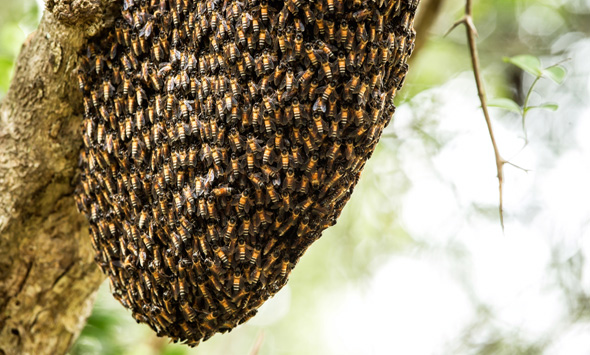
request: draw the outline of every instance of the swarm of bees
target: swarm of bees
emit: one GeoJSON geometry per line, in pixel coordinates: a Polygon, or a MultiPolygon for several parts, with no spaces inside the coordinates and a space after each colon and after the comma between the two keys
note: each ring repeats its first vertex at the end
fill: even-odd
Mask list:
{"type": "Polygon", "coordinates": [[[82,173],[76,197],[79,210],[87,215],[97,263],[109,277],[114,297],[131,310],[136,320],[147,324],[160,334],[193,346],[219,332],[228,331],[255,315],[258,307],[284,286],[294,265],[312,242],[328,227],[335,224],[381,134],[394,112],[393,100],[408,70],[406,62],[414,46],[413,20],[418,0],[123,0],[120,17],[110,31],[89,44],[78,73],[79,86],[84,94],[83,148],[80,161],[82,173]]]}

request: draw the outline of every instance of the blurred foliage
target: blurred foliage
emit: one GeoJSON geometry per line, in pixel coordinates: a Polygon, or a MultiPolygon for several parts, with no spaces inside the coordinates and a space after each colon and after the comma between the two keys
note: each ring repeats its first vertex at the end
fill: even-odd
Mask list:
{"type": "Polygon", "coordinates": [[[8,0],[2,0],[2,10],[0,13],[0,98],[7,92],[12,76],[14,62],[22,44],[25,39],[37,26],[40,16],[40,10],[38,4],[33,0],[16,1],[8,0]]]}
{"type": "MultiPolygon", "coordinates": [[[[101,354],[118,355],[247,354],[259,337],[264,337],[259,354],[297,354],[388,353],[370,342],[362,352],[345,348],[352,337],[336,334],[339,325],[327,319],[328,311],[349,298],[369,294],[378,271],[396,256],[405,255],[420,260],[426,256],[441,269],[448,268],[473,307],[471,319],[450,338],[435,346],[436,352],[405,351],[400,353],[499,354],[540,354],[545,352],[559,332],[532,337],[499,322],[500,310],[477,290],[477,280],[472,274],[481,258],[494,251],[481,247],[485,254],[477,254],[472,243],[486,239],[478,234],[463,239],[465,225],[498,227],[496,206],[484,198],[466,199],[459,179],[439,167],[449,165],[448,159],[441,163],[440,154],[458,144],[457,131],[463,131],[476,119],[458,110],[463,101],[444,112],[444,108],[455,97],[473,97],[469,104],[476,107],[476,92],[471,77],[463,78],[464,73],[470,71],[470,60],[463,31],[456,31],[443,38],[444,33],[463,13],[464,1],[447,0],[437,20],[430,30],[428,43],[413,60],[405,86],[397,98],[398,116],[387,130],[336,226],[332,228],[307,252],[293,272],[288,285],[273,299],[263,306],[255,318],[228,334],[217,335],[193,350],[156,337],[147,326],[136,324],[128,312],[111,297],[107,282],[101,287],[94,310],[72,351],[72,355],[101,354]],[[457,205],[460,213],[453,216],[428,192],[441,191],[441,186],[449,187],[445,200],[457,205]],[[417,177],[433,176],[426,193],[415,195],[413,188],[419,184],[417,177]],[[463,115],[465,124],[454,127],[443,113],[463,115]],[[408,116],[400,128],[395,121],[408,116]],[[420,214],[428,215],[431,220],[421,219],[420,214]]],[[[493,105],[506,110],[505,114],[492,113],[501,133],[517,136],[526,111],[538,107],[556,109],[556,84],[538,79],[545,77],[558,84],[563,82],[566,68],[575,66],[576,62],[550,66],[565,59],[575,46],[590,35],[590,0],[481,0],[474,3],[474,20],[479,33],[478,44],[489,96],[493,105]]],[[[17,53],[23,41],[38,23],[42,5],[30,0],[3,0],[0,15],[0,98],[7,92],[17,53]]],[[[585,275],[585,254],[579,252],[563,257],[558,246],[554,247],[549,272],[553,289],[564,292],[569,307],[563,328],[574,335],[568,324],[584,324],[590,320],[588,289],[580,286],[585,275]]],[[[568,132],[551,116],[534,111],[536,121],[528,135],[535,134],[537,152],[556,156],[567,153],[576,140],[575,132],[568,132]]],[[[537,200],[538,191],[513,192],[508,181],[506,196],[520,196],[521,210],[515,212],[508,201],[508,216],[533,225],[548,207],[537,200]]],[[[570,91],[555,114],[573,126],[574,107],[587,99],[587,81],[581,81],[567,69],[570,91]]],[[[360,310],[348,310],[340,317],[352,333],[377,327],[371,323],[356,324],[352,314],[375,309],[373,305],[357,300],[356,305],[360,310]]],[[[489,163],[490,191],[474,191],[495,200],[493,163],[489,163]]],[[[523,140],[500,139],[500,147],[523,145],[523,140]]],[[[384,342],[395,346],[405,335],[392,334],[384,342]]],[[[436,320],[436,314],[425,314],[424,327],[436,320]]],[[[376,324],[380,317],[378,309],[369,319],[376,324]]],[[[414,269],[400,270],[414,276],[414,269]]],[[[486,145],[481,154],[491,154],[486,145]]],[[[524,244],[531,249],[534,239],[524,244]]],[[[498,269],[505,260],[498,260],[498,269]]],[[[429,296],[438,296],[436,289],[429,296]]],[[[480,141],[472,144],[490,144],[480,141]]]]}

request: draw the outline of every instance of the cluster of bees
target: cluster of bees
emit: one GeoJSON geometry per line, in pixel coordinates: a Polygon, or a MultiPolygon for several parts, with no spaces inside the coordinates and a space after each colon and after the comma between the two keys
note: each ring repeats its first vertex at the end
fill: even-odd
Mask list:
{"type": "Polygon", "coordinates": [[[412,24],[418,0],[223,0],[123,0],[120,17],[110,31],[90,43],[77,76],[84,95],[83,150],[80,157],[82,174],[76,197],[78,208],[88,216],[97,263],[110,279],[113,295],[134,314],[136,321],[149,324],[157,333],[193,346],[217,332],[227,331],[254,316],[259,306],[282,287],[299,258],[324,229],[335,224],[381,134],[394,112],[393,98],[404,80],[415,36],[412,24]]]}

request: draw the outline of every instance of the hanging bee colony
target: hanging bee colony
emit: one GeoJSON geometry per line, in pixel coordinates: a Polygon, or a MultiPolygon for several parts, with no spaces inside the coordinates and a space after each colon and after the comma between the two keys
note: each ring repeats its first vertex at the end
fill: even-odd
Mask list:
{"type": "Polygon", "coordinates": [[[133,312],[135,320],[147,324],[158,333],[193,346],[219,332],[228,331],[255,315],[259,306],[283,287],[299,258],[327,227],[335,224],[380,136],[394,114],[393,100],[408,70],[406,62],[414,46],[413,20],[418,0],[271,0],[125,0],[113,30],[90,42],[77,78],[84,95],[83,151],[80,158],[82,174],[76,197],[78,208],[87,215],[97,263],[109,277],[114,297],[133,312]]]}

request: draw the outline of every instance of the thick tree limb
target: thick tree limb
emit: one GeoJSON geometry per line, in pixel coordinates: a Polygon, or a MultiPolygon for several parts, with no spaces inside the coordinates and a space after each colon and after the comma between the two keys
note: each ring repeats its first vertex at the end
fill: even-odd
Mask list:
{"type": "Polygon", "coordinates": [[[0,354],[63,354],[78,336],[92,307],[95,291],[104,278],[93,262],[94,253],[88,241],[86,221],[76,210],[72,195],[75,185],[76,165],[81,144],[80,125],[82,121],[81,95],[77,91],[74,70],[77,66],[78,54],[88,38],[98,34],[104,26],[112,23],[112,0],[64,0],[50,2],[37,31],[30,36],[22,47],[16,66],[14,78],[6,97],[0,105],[0,354]]]}

